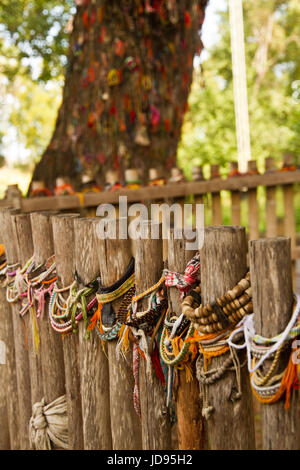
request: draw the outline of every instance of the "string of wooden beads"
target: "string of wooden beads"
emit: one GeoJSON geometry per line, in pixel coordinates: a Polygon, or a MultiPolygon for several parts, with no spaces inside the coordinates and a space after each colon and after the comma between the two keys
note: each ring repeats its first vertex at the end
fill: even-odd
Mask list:
{"type": "Polygon", "coordinates": [[[250,274],[248,271],[244,278],[239,281],[237,285],[211,304],[202,306],[199,301],[199,296],[201,293],[201,286],[196,287],[184,300],[182,304],[182,311],[187,318],[193,322],[198,330],[203,333],[213,333],[224,329],[240,321],[244,316],[253,312],[252,298],[250,280],[250,274]]]}

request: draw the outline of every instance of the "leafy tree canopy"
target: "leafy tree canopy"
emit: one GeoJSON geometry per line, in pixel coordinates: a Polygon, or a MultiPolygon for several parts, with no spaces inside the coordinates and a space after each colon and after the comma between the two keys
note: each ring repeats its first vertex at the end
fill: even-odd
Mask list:
{"type": "MultiPolygon", "coordinates": [[[[252,155],[252,159],[257,159],[260,167],[265,157],[272,156],[279,159],[285,151],[297,156],[300,152],[300,122],[299,118],[300,88],[299,74],[300,70],[300,4],[298,0],[281,1],[277,0],[253,0],[249,2],[243,2],[248,93],[252,155]]],[[[186,117],[179,153],[179,162],[190,173],[192,165],[210,163],[222,165],[226,162],[237,159],[231,58],[229,20],[228,11],[224,12],[220,11],[220,38],[211,49],[208,57],[202,64],[201,69],[196,71],[192,90],[189,101],[189,111],[186,117]]]]}
{"type": "Polygon", "coordinates": [[[32,78],[42,81],[47,81],[60,76],[63,68],[66,63],[66,54],[68,46],[68,34],[66,30],[66,26],[75,10],[74,1],[70,0],[66,0],[62,2],[58,0],[1,0],[0,5],[0,50],[7,58],[12,60],[7,61],[4,72],[10,76],[19,72],[30,74],[32,78]]]}

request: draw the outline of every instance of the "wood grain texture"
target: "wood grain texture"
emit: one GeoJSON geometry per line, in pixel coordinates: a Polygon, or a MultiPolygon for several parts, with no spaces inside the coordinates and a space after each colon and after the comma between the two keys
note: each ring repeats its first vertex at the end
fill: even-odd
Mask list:
{"type": "MultiPolygon", "coordinates": [[[[65,371],[65,378],[67,401],[69,440],[69,448],[79,450],[84,448],[83,435],[82,407],[81,402],[80,377],[79,338],[78,334],[70,334],[63,338],[63,348],[65,371]]],[[[79,216],[76,214],[63,214],[65,215],[53,216],[52,221],[54,249],[56,260],[58,282],[59,286],[64,287],[70,286],[74,280],[75,264],[75,248],[74,225],[74,218],[79,216]]]]}
{"type": "Polygon", "coordinates": [[[291,246],[294,248],[296,245],[296,227],[295,218],[294,195],[294,185],[287,185],[283,187],[284,205],[284,235],[291,238],[291,246]]]}
{"type": "Polygon", "coordinates": [[[240,225],[241,221],[241,193],[238,191],[232,191],[231,194],[231,221],[232,225],[240,225]]]}
{"type": "Polygon", "coordinates": [[[255,189],[251,189],[247,191],[248,213],[248,222],[249,240],[253,240],[259,238],[259,214],[257,196],[257,190],[255,189]]]}
{"type": "MultiPolygon", "coordinates": [[[[139,202],[143,200],[157,200],[187,196],[191,194],[198,195],[217,192],[224,190],[233,191],[238,191],[244,188],[255,188],[259,186],[270,186],[290,184],[300,182],[300,169],[293,171],[268,173],[261,175],[257,175],[237,176],[225,179],[220,178],[207,181],[193,182],[185,182],[178,184],[167,184],[162,187],[143,187],[139,189],[133,189],[129,190],[125,188],[121,189],[116,192],[87,193],[83,195],[85,207],[95,207],[102,203],[108,203],[117,204],[120,195],[128,197],[128,202],[139,202]]],[[[76,195],[56,196],[45,198],[29,198],[21,200],[21,205],[22,211],[27,212],[46,210],[64,210],[77,209],[82,206],[80,198],[76,195]]]]}
{"type": "MultiPolygon", "coordinates": [[[[109,383],[108,363],[107,358],[103,350],[101,342],[98,338],[95,331],[92,331],[88,340],[86,338],[86,328],[83,322],[79,323],[79,346],[81,390],[84,445],[84,449],[89,450],[95,450],[112,449],[112,442],[110,426],[109,383]]],[[[99,268],[96,245],[93,231],[95,220],[91,219],[74,219],[75,241],[75,264],[77,272],[84,285],[87,284],[99,275],[99,268]]]]}
{"type": "MultiPolygon", "coordinates": [[[[248,224],[249,240],[253,240],[259,238],[259,210],[257,196],[257,188],[251,188],[253,189],[248,189],[247,193],[248,211],[248,224]]],[[[257,171],[257,164],[256,160],[249,160],[248,163],[248,173],[254,172],[255,174],[257,171]]]]}
{"type": "MultiPolygon", "coordinates": [[[[280,237],[271,239],[263,239],[250,242],[250,266],[254,311],[255,331],[265,337],[273,337],[284,330],[291,316],[293,305],[292,278],[291,273],[291,246],[289,238],[280,237]]],[[[268,450],[280,449],[289,450],[298,449],[300,441],[299,396],[293,391],[289,410],[285,411],[283,399],[273,405],[261,405],[262,419],[262,433],[263,449],[268,450]]],[[[282,355],[282,369],[286,366],[289,357],[282,355]]]]}
{"type": "Polygon", "coordinates": [[[0,450],[10,450],[10,439],[9,418],[8,414],[9,410],[8,403],[9,384],[8,377],[8,370],[6,361],[6,357],[9,352],[7,349],[6,341],[5,314],[6,314],[5,307],[6,307],[5,290],[4,289],[0,289],[0,359],[0,450]]]}
{"type": "MultiPolygon", "coordinates": [[[[152,375],[152,381],[147,378],[144,360],[140,363],[140,378],[139,382],[140,386],[141,411],[142,415],[142,444],[144,450],[171,449],[171,441],[170,420],[166,406],[166,397],[161,383],[157,378],[153,370],[152,375]]],[[[151,226],[151,222],[147,221],[143,225],[144,239],[139,238],[136,242],[136,286],[137,294],[141,293],[156,283],[161,278],[163,267],[163,258],[162,239],[150,239],[151,226]]],[[[139,309],[143,309],[147,304],[147,298],[139,303],[139,309]]]]}
{"type": "MultiPolygon", "coordinates": [[[[193,366],[193,380],[189,382],[186,381],[186,375],[185,370],[178,370],[177,405],[177,412],[178,448],[181,450],[192,450],[203,449],[204,445],[203,425],[201,413],[201,406],[198,380],[197,382],[195,371],[195,363],[193,366]]],[[[168,242],[168,269],[175,272],[184,272],[187,264],[194,255],[196,251],[189,251],[185,249],[186,240],[184,238],[178,239],[174,236],[174,229],[170,233],[170,238],[168,242]]],[[[168,289],[169,305],[170,312],[174,312],[178,317],[181,313],[181,302],[180,293],[176,287],[172,287],[168,289]]]]}
{"type": "Polygon", "coordinates": [[[218,225],[222,224],[222,213],[221,194],[219,193],[212,193],[211,197],[212,199],[212,224],[214,225],[218,225]]]}
{"type": "MultiPolygon", "coordinates": [[[[36,350],[34,338],[34,321],[35,321],[39,338],[40,338],[39,324],[37,320],[38,319],[34,320],[32,309],[25,314],[24,319],[26,326],[28,342],[28,351],[30,374],[31,396],[31,403],[32,405],[40,401],[43,397],[43,385],[41,359],[41,349],[36,350]]],[[[12,222],[17,242],[18,250],[18,258],[21,266],[24,266],[26,262],[30,259],[33,254],[33,243],[32,239],[30,215],[28,214],[12,215],[12,222]]]]}
{"type": "MultiPolygon", "coordinates": [[[[236,385],[236,379],[234,371],[227,371],[221,379],[208,387],[208,403],[215,408],[211,416],[206,422],[209,447],[213,449],[251,449],[255,448],[254,435],[254,426],[252,401],[247,368],[243,367],[241,373],[242,395],[241,399],[234,401],[229,400],[236,385]]],[[[247,247],[244,227],[222,226],[220,227],[206,227],[205,232],[204,245],[200,252],[202,296],[203,304],[210,303],[230,289],[244,276],[247,270],[246,259],[247,247]]],[[[225,356],[212,359],[209,367],[214,368],[221,364],[225,356]]]]}
{"type": "Polygon", "coordinates": [[[4,396],[1,394],[6,413],[7,413],[9,436],[9,444],[11,450],[17,450],[21,448],[20,440],[19,409],[18,395],[17,378],[15,353],[14,336],[12,316],[12,312],[10,306],[6,300],[6,288],[0,288],[0,313],[1,335],[0,339],[5,342],[6,356],[6,364],[0,366],[3,370],[1,378],[1,389],[4,396]]]}
{"type": "MultiPolygon", "coordinates": [[[[113,340],[106,343],[109,365],[109,381],[111,428],[113,449],[118,450],[138,450],[142,449],[141,423],[134,409],[133,402],[133,391],[132,350],[130,350],[126,356],[126,361],[122,356],[117,360],[116,353],[116,347],[117,341],[113,340]]],[[[119,232],[117,228],[117,239],[110,239],[100,240],[96,238],[98,258],[102,283],[105,286],[110,286],[123,276],[127,269],[131,258],[131,242],[129,238],[124,240],[119,238],[119,232]]],[[[113,306],[116,310],[121,305],[122,299],[113,302],[113,306]]],[[[119,226],[117,219],[117,227],[119,226]]]]}
{"type": "MultiPolygon", "coordinates": [[[[47,296],[45,300],[44,315],[38,321],[40,336],[40,353],[43,382],[43,389],[45,401],[48,404],[57,398],[65,394],[65,377],[62,340],[60,335],[53,330],[49,321],[48,311],[49,305],[49,297],[47,296]]],[[[37,264],[44,263],[54,252],[51,213],[33,213],[31,216],[32,234],[34,250],[35,260],[37,264]]]]}
{"type": "MultiPolygon", "coordinates": [[[[276,202],[276,188],[275,184],[266,188],[266,237],[276,237],[278,233],[277,232],[277,225],[276,202]]],[[[267,170],[270,176],[276,175],[276,170],[274,158],[269,157],[265,159],[266,172],[267,170]]]]}
{"type": "MultiPolygon", "coordinates": [[[[17,389],[19,408],[19,420],[20,442],[20,448],[26,450],[30,448],[29,441],[28,426],[31,415],[31,395],[30,374],[28,350],[26,344],[24,330],[24,326],[19,316],[20,305],[19,302],[11,306],[15,351],[15,360],[17,375],[17,389]]],[[[16,211],[5,210],[0,212],[0,225],[2,232],[2,238],[5,248],[8,265],[12,265],[19,262],[17,239],[14,227],[12,222],[12,218],[16,211]]],[[[24,322],[28,332],[28,318],[24,317],[24,322]]]]}

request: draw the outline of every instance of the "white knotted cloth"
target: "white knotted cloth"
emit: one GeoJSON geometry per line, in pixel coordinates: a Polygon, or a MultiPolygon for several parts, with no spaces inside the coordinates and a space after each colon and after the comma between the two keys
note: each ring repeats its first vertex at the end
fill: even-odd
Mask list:
{"type": "Polygon", "coordinates": [[[55,446],[62,449],[69,449],[68,438],[68,425],[67,408],[66,395],[63,395],[46,406],[44,398],[39,402],[35,403],[33,406],[33,413],[29,423],[29,438],[31,447],[37,450],[51,450],[55,444],[55,446]]]}

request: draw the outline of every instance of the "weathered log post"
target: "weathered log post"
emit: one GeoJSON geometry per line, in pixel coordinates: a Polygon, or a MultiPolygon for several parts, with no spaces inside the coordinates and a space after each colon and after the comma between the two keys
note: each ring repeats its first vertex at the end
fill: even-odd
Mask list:
{"type": "MultiPolygon", "coordinates": [[[[69,445],[70,449],[83,449],[83,430],[81,401],[80,382],[80,374],[79,339],[78,334],[73,333],[63,338],[63,347],[67,402],[68,419],[69,445]]],[[[56,262],[58,283],[60,287],[68,287],[73,283],[75,270],[75,253],[74,218],[78,217],[78,214],[65,214],[63,215],[53,216],[52,220],[54,249],[56,262]]]]}
{"type": "MultiPolygon", "coordinates": [[[[40,335],[38,323],[32,308],[26,314],[24,320],[26,323],[28,347],[29,366],[30,374],[31,398],[31,404],[34,405],[35,403],[40,401],[43,396],[43,386],[41,360],[41,357],[38,344],[35,344],[35,338],[37,341],[40,335]]],[[[12,222],[14,229],[14,233],[16,237],[16,242],[18,249],[18,259],[21,266],[24,266],[27,261],[33,256],[33,245],[31,229],[30,214],[20,214],[18,215],[12,215],[12,222]]]]}
{"type": "MultiPolygon", "coordinates": [[[[8,401],[9,400],[8,393],[10,392],[8,388],[8,370],[6,360],[7,351],[6,336],[5,319],[4,317],[7,312],[5,310],[5,305],[6,301],[4,289],[0,289],[0,424],[1,422],[0,431],[0,450],[10,450],[10,428],[9,430],[8,401]]],[[[10,315],[10,312],[7,313],[10,315]]]]}
{"type": "MultiPolygon", "coordinates": [[[[103,450],[112,448],[112,443],[110,425],[109,384],[108,362],[102,347],[101,341],[98,338],[95,331],[90,331],[90,338],[87,340],[87,334],[86,327],[82,321],[79,325],[79,344],[80,374],[82,406],[84,450],[103,450]]],[[[89,218],[83,218],[81,219],[74,219],[75,241],[75,263],[77,274],[84,285],[87,285],[99,275],[99,266],[97,254],[97,248],[94,236],[94,231],[95,219],[89,218]]],[[[87,299],[87,303],[91,300],[92,299],[87,299]]]]}
{"type": "MultiPolygon", "coordinates": [[[[43,382],[43,395],[46,404],[49,404],[61,396],[65,394],[65,378],[62,339],[52,328],[49,321],[48,311],[49,305],[49,299],[45,298],[44,314],[38,320],[41,344],[40,345],[40,354],[43,382]]],[[[51,212],[46,212],[38,213],[31,213],[31,222],[35,261],[37,265],[45,263],[54,253],[52,227],[51,212]]]]}
{"type": "MultiPolygon", "coordinates": [[[[109,366],[110,408],[112,440],[113,449],[120,450],[124,449],[129,450],[138,450],[142,448],[141,425],[133,404],[133,388],[132,351],[127,352],[126,361],[121,354],[117,359],[116,352],[117,340],[111,340],[106,343],[109,366]]],[[[95,233],[98,247],[97,252],[98,253],[101,281],[102,285],[107,287],[112,285],[120,279],[125,273],[131,260],[131,241],[129,238],[125,239],[119,239],[119,219],[113,220],[109,225],[108,232],[113,229],[112,224],[116,223],[116,239],[110,238],[109,233],[107,238],[103,240],[97,238],[97,229],[95,233]]],[[[112,303],[113,307],[116,312],[122,302],[122,298],[112,303]]]]}
{"type": "MultiPolygon", "coordinates": [[[[199,396],[199,384],[196,378],[195,369],[195,364],[193,364],[193,380],[187,383],[185,370],[178,370],[177,401],[177,417],[178,443],[179,449],[186,450],[190,450],[203,449],[204,445],[203,426],[199,396]]],[[[187,264],[196,252],[185,249],[186,239],[175,236],[175,230],[170,230],[170,238],[168,242],[168,270],[181,273],[185,270],[187,264]]],[[[169,288],[169,307],[170,311],[175,313],[178,318],[181,313],[181,303],[180,292],[175,287],[169,288]]]]}
{"type": "MultiPolygon", "coordinates": [[[[218,380],[207,387],[207,402],[214,410],[207,422],[208,443],[211,449],[251,449],[255,448],[254,435],[254,426],[252,400],[247,367],[241,367],[241,386],[242,396],[237,400],[233,400],[236,389],[236,379],[235,372],[229,370],[218,380]]],[[[247,248],[245,228],[236,226],[215,226],[205,228],[204,245],[200,252],[201,290],[202,304],[212,303],[219,297],[224,295],[226,291],[233,288],[245,274],[247,270],[246,258],[247,248]]],[[[210,369],[219,368],[224,361],[224,356],[211,358],[210,369]]]]}
{"type": "MultiPolygon", "coordinates": [[[[1,403],[3,403],[3,415],[1,411],[1,424],[7,414],[7,421],[9,437],[9,448],[12,450],[20,449],[19,420],[19,411],[16,364],[15,355],[14,335],[12,315],[12,310],[6,300],[6,290],[5,287],[0,288],[0,340],[3,341],[2,345],[5,364],[1,364],[1,358],[0,356],[1,382],[1,403]]],[[[3,445],[7,445],[7,434],[3,434],[3,445]]],[[[0,213],[0,236],[2,240],[1,226],[3,227],[0,213]]],[[[5,421],[3,421],[3,426],[5,433],[5,421]]]]}
{"type": "MultiPolygon", "coordinates": [[[[142,429],[142,444],[144,450],[169,449],[171,448],[171,439],[170,420],[166,404],[166,397],[162,385],[156,376],[154,371],[152,371],[152,380],[149,380],[146,371],[145,361],[142,360],[140,364],[140,378],[139,382],[140,386],[141,413],[142,429]]],[[[156,230],[154,222],[146,221],[142,223],[141,231],[144,238],[140,237],[136,240],[136,290],[138,295],[155,284],[161,278],[163,269],[163,254],[162,241],[161,237],[157,239],[151,237],[151,232],[156,230]]],[[[144,299],[139,306],[143,309],[147,308],[148,299],[144,299]]]]}
{"type": "MultiPolygon", "coordinates": [[[[26,333],[24,333],[24,324],[28,332],[28,317],[21,320],[19,314],[20,306],[19,302],[12,305],[12,316],[13,330],[9,333],[14,335],[15,355],[15,363],[17,375],[17,388],[11,393],[18,393],[19,413],[19,424],[20,448],[25,450],[30,448],[28,431],[31,414],[31,394],[30,375],[28,349],[26,343],[26,333]]],[[[16,211],[5,210],[0,212],[0,225],[2,232],[2,239],[5,246],[7,261],[8,265],[12,266],[19,263],[17,243],[12,221],[12,215],[16,211]]]]}
{"type": "MultiPolygon", "coordinates": [[[[293,299],[291,265],[291,242],[289,238],[279,237],[278,238],[262,239],[250,242],[250,266],[254,312],[255,331],[264,337],[274,337],[285,329],[291,317],[293,309],[293,299]]],[[[262,404],[261,408],[262,418],[262,431],[263,449],[268,450],[282,449],[287,450],[299,449],[300,435],[299,404],[299,397],[296,391],[292,389],[290,408],[285,411],[283,399],[273,404],[262,404]]],[[[288,353],[282,355],[279,371],[284,369],[287,364],[288,358],[288,353]]],[[[270,361],[267,361],[267,366],[270,366],[270,361]]]]}

